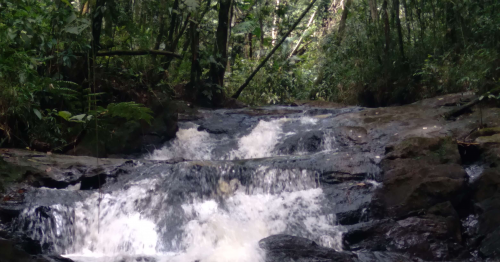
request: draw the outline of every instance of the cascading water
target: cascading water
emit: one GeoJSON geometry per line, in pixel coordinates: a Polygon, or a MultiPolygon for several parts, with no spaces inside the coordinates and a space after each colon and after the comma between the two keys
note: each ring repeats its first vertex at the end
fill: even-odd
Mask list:
{"type": "MultiPolygon", "coordinates": [[[[70,207],[52,207],[54,212],[62,211],[58,221],[49,225],[33,219],[34,210],[25,210],[20,222],[27,223],[26,232],[38,227],[45,227],[33,232],[46,232],[41,236],[32,236],[37,240],[54,244],[54,250],[76,261],[152,261],[192,262],[196,261],[217,262],[253,262],[265,260],[265,252],[259,248],[258,241],[270,235],[282,233],[309,238],[324,246],[341,250],[343,227],[337,225],[335,214],[331,209],[334,204],[327,201],[319,184],[318,172],[311,170],[277,167],[251,162],[248,166],[240,167],[240,163],[228,160],[255,161],[250,159],[283,155],[277,148],[279,144],[295,135],[294,131],[286,130],[285,125],[299,125],[304,130],[311,130],[317,123],[318,119],[307,117],[260,120],[250,132],[233,135],[213,134],[192,126],[179,130],[177,138],[164,147],[147,156],[150,160],[168,160],[182,158],[190,161],[172,164],[162,162],[137,165],[137,173],[126,176],[101,192],[95,192],[70,207]]],[[[317,151],[325,150],[334,151],[336,141],[331,132],[324,131],[327,137],[322,139],[317,151]]],[[[295,145],[294,155],[307,154],[306,146],[295,145]]]]}

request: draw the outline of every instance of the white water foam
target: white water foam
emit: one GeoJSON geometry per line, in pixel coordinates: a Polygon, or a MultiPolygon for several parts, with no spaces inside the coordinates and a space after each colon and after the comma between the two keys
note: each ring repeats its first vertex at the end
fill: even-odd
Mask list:
{"type": "MultiPolygon", "coordinates": [[[[161,243],[156,232],[158,229],[151,219],[142,216],[136,211],[127,212],[119,207],[130,205],[137,200],[128,195],[127,200],[115,198],[113,203],[111,196],[105,196],[101,204],[101,211],[100,232],[97,232],[96,221],[91,217],[96,214],[82,212],[76,215],[77,236],[82,233],[83,241],[79,242],[80,247],[75,247],[75,253],[66,256],[77,261],[127,261],[126,257],[150,256],[161,262],[191,262],[196,260],[210,262],[263,262],[266,254],[258,247],[258,241],[270,235],[286,232],[297,233],[302,230],[301,235],[305,234],[324,245],[341,250],[341,231],[334,224],[334,217],[320,214],[322,195],[321,189],[310,189],[273,195],[267,194],[248,195],[242,192],[237,192],[226,200],[223,205],[213,200],[199,201],[181,206],[189,220],[183,226],[184,233],[181,242],[184,251],[176,253],[162,253],[157,251],[161,243]],[[118,212],[112,210],[123,210],[118,212]]],[[[77,210],[89,210],[78,206],[77,210]]]]}
{"type": "Polygon", "coordinates": [[[272,156],[272,152],[274,148],[282,134],[282,130],[281,126],[288,118],[281,118],[281,119],[269,121],[260,121],[250,134],[241,138],[238,143],[239,148],[231,152],[230,159],[242,159],[259,158],[272,156]]]}
{"type": "Polygon", "coordinates": [[[182,158],[188,160],[219,160],[246,159],[266,157],[272,156],[273,149],[282,135],[281,125],[288,120],[285,118],[281,119],[268,121],[261,120],[251,132],[251,133],[238,139],[238,148],[231,151],[225,156],[215,156],[212,152],[215,148],[218,141],[205,131],[199,131],[195,128],[181,129],[177,132],[176,138],[172,142],[160,149],[154,151],[151,155],[146,157],[152,160],[166,160],[182,158]]]}
{"type": "Polygon", "coordinates": [[[156,184],[160,183],[159,179],[146,179],[129,184],[126,189],[110,194],[104,194],[98,209],[99,196],[97,193],[83,202],[77,203],[74,209],[75,240],[73,246],[67,250],[66,256],[76,261],[87,262],[112,261],[135,261],[142,256],[152,257],[159,262],[192,262],[196,260],[210,262],[263,262],[266,254],[258,247],[258,241],[270,235],[284,233],[306,237],[316,241],[322,245],[341,251],[342,230],[335,223],[335,215],[322,213],[323,191],[315,186],[314,174],[306,171],[292,170],[281,172],[277,170],[261,168],[257,173],[262,173],[255,182],[252,189],[239,186],[236,191],[221,195],[223,200],[193,200],[183,204],[181,210],[184,222],[180,226],[182,236],[176,240],[177,250],[165,250],[165,244],[161,238],[161,233],[170,230],[165,224],[160,224],[168,213],[163,201],[168,197],[167,193],[157,191],[152,196],[152,192],[156,184]],[[150,211],[161,207],[157,215],[152,215],[150,211]],[[269,194],[270,188],[274,188],[275,194],[269,194]]]}
{"type": "Polygon", "coordinates": [[[212,151],[215,146],[215,140],[211,138],[209,133],[205,131],[198,131],[197,128],[190,128],[188,129],[181,129],[177,132],[176,137],[171,144],[153,152],[148,158],[152,160],[168,160],[177,158],[181,158],[189,160],[212,160],[212,151]]]}
{"type": "Polygon", "coordinates": [[[100,256],[114,256],[124,254],[151,255],[156,254],[156,247],[158,240],[155,222],[150,218],[144,216],[136,210],[135,204],[140,200],[148,198],[151,189],[154,184],[152,180],[144,179],[131,186],[126,190],[118,191],[111,194],[103,194],[100,199],[99,193],[95,193],[85,201],[76,203],[75,208],[75,239],[74,244],[70,252],[76,252],[83,255],[100,256]]]}

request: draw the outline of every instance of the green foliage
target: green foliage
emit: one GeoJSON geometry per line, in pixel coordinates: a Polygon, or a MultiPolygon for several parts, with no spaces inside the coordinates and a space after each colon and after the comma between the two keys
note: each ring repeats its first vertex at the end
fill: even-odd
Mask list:
{"type": "Polygon", "coordinates": [[[461,0],[459,1],[419,1],[409,2],[401,1],[400,14],[403,48],[405,52],[405,58],[401,54],[398,34],[393,12],[392,1],[388,1],[388,24],[384,24],[384,16],[380,0],[378,8],[379,14],[378,20],[373,22],[367,1],[353,1],[347,21],[346,32],[338,47],[334,41],[339,37],[333,32],[323,40],[321,51],[326,53],[321,60],[320,80],[318,84],[318,97],[330,100],[378,106],[396,103],[407,103],[426,97],[453,92],[468,91],[477,91],[484,92],[500,75],[498,69],[500,34],[500,16],[497,11],[500,5],[497,1],[486,1],[480,4],[476,1],[461,0]]]}
{"type": "Polygon", "coordinates": [[[153,118],[151,109],[148,108],[134,102],[123,102],[116,104],[112,103],[108,105],[107,110],[108,114],[112,117],[119,117],[124,118],[128,120],[145,120],[149,125],[153,118]]]}

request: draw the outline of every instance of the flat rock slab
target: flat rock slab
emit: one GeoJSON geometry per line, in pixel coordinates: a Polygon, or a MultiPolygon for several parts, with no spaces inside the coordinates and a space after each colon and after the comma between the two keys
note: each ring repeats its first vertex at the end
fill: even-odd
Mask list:
{"type": "Polygon", "coordinates": [[[310,240],[304,238],[286,235],[274,235],[259,241],[259,246],[266,251],[266,262],[354,262],[358,261],[355,254],[348,252],[338,252],[333,249],[323,247],[310,240]]]}

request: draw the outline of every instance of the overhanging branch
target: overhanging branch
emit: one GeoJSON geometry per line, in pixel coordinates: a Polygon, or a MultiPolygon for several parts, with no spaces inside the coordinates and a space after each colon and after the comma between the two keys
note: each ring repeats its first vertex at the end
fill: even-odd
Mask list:
{"type": "MultiPolygon", "coordinates": [[[[153,54],[158,55],[168,56],[177,58],[181,58],[183,57],[179,54],[173,53],[174,52],[155,50],[117,50],[115,51],[107,51],[99,52],[95,55],[98,56],[122,56],[127,55],[132,56],[149,55],[153,54]]],[[[77,53],[76,56],[85,56],[86,54],[81,53],[77,53]]]]}

